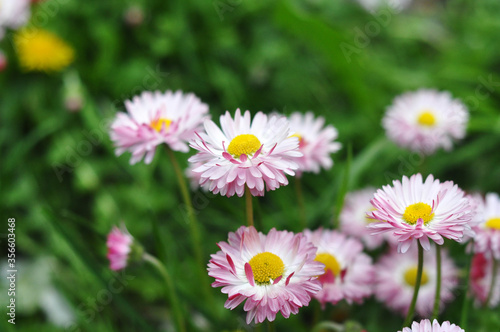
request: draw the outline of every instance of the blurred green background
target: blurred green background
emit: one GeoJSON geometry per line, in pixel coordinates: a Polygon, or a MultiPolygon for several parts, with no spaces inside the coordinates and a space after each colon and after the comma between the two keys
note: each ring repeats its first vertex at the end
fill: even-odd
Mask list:
{"type": "MultiPolygon", "coordinates": [[[[303,181],[309,227],[333,226],[345,192],[371,185],[377,187],[418,170],[444,180],[453,180],[466,191],[500,192],[500,111],[500,43],[500,3],[496,0],[472,1],[415,1],[411,7],[401,12],[384,6],[371,14],[351,0],[257,1],[233,0],[207,1],[112,0],[104,1],[47,0],[33,7],[33,22],[65,39],[76,51],[75,62],[63,74],[25,73],[19,68],[9,34],[0,44],[10,61],[7,69],[0,73],[1,160],[2,252],[6,252],[7,218],[16,218],[17,257],[19,266],[16,326],[7,325],[5,316],[0,324],[1,330],[44,331],[152,331],[169,330],[170,313],[163,297],[163,283],[154,270],[145,265],[133,266],[117,275],[109,271],[105,243],[110,227],[123,222],[145,248],[168,264],[190,322],[190,331],[248,330],[241,305],[232,312],[222,307],[227,296],[212,288],[215,306],[200,301],[200,290],[196,285],[195,265],[174,171],[162,148],[158,150],[152,164],[129,165],[129,153],[116,158],[106,128],[116,112],[124,109],[123,101],[145,90],[179,90],[193,92],[209,105],[214,120],[225,111],[244,110],[285,113],[312,110],[337,128],[343,149],[334,155],[335,167],[318,175],[304,174],[303,181]],[[421,165],[419,156],[400,149],[386,139],[380,122],[386,108],[397,94],[424,87],[449,91],[468,106],[471,117],[466,138],[449,153],[441,151],[421,165]],[[64,79],[77,74],[81,81],[84,104],[80,111],[70,113],[65,107],[64,79]],[[130,23],[130,8],[143,15],[142,21],[130,23]],[[125,286],[108,296],[117,279],[125,286]],[[72,321],[70,328],[57,326],[72,321]]],[[[244,201],[236,197],[227,198],[194,191],[193,195],[203,229],[205,259],[218,250],[215,243],[227,239],[227,233],[244,224],[244,201]]],[[[291,184],[254,201],[257,227],[266,232],[272,227],[300,231],[293,179],[291,184]]],[[[361,305],[328,306],[321,319],[359,320],[369,332],[398,331],[402,319],[372,299],[361,305]]],[[[484,332],[500,331],[500,311],[471,308],[469,331],[484,332]]],[[[317,302],[287,320],[278,315],[276,326],[279,331],[310,331],[317,302]]],[[[459,323],[464,283],[460,284],[455,301],[446,307],[440,319],[459,323]]],[[[464,267],[467,259],[463,246],[449,243],[457,265],[464,267]]],[[[188,155],[176,154],[186,167],[188,155]]],[[[7,296],[2,283],[1,301],[6,304],[7,296]]]]}

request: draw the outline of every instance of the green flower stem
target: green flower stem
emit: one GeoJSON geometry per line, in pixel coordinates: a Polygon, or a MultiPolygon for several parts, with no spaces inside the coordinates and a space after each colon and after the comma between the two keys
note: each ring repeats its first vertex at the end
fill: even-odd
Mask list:
{"type": "Polygon", "coordinates": [[[466,282],[464,298],[462,306],[460,327],[465,330],[467,330],[466,326],[467,324],[469,308],[469,304],[470,302],[468,296],[470,281],[471,262],[473,257],[473,253],[474,241],[472,238],[470,245],[471,250],[468,256],[466,271],[466,282]]]}
{"type": "Polygon", "coordinates": [[[253,226],[254,226],[253,210],[252,201],[252,195],[249,188],[246,185],[245,189],[246,209],[246,215],[248,227],[253,226]]]}
{"type": "Polygon", "coordinates": [[[268,320],[267,327],[268,332],[275,332],[276,330],[274,324],[274,320],[273,322],[269,321],[268,320]]]}
{"type": "Polygon", "coordinates": [[[441,246],[436,244],[436,290],[434,304],[432,319],[433,320],[438,318],[439,312],[440,299],[441,289],[441,281],[442,277],[441,264],[441,246]]]}
{"type": "Polygon", "coordinates": [[[305,206],[303,193],[302,186],[302,182],[300,177],[296,176],[295,179],[295,188],[297,199],[299,211],[301,229],[299,230],[301,231],[307,228],[307,219],[305,210],[305,206]]]}
{"type": "Polygon", "coordinates": [[[402,328],[407,327],[408,327],[412,320],[413,319],[414,311],[416,303],[421,282],[423,269],[423,248],[419,241],[417,241],[418,245],[418,263],[416,281],[412,300],[406,317],[404,322],[402,328]]]}
{"type": "Polygon", "coordinates": [[[155,267],[162,276],[165,282],[166,288],[166,295],[167,301],[170,305],[172,310],[177,331],[184,332],[186,331],[186,328],[181,307],[177,296],[176,291],[169,273],[165,266],[155,257],[147,253],[144,253],[143,257],[145,261],[149,263],[155,267]]]}
{"type": "Polygon", "coordinates": [[[496,260],[493,256],[492,258],[493,262],[492,271],[492,277],[490,286],[487,298],[485,304],[486,308],[489,305],[492,298],[495,286],[496,278],[496,274],[498,267],[498,260],[496,260]]]}
{"type": "Polygon", "coordinates": [[[344,327],[342,325],[329,321],[324,321],[319,323],[312,329],[312,331],[310,332],[319,332],[325,330],[327,330],[337,332],[342,332],[344,331],[344,327]]]}

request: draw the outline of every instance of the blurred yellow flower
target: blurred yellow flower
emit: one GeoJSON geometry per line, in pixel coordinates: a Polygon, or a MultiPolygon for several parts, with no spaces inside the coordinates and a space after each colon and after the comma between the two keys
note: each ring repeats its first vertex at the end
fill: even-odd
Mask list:
{"type": "Polygon", "coordinates": [[[68,66],[74,60],[74,50],[64,41],[57,36],[47,31],[39,29],[22,29],[16,33],[14,40],[21,67],[28,71],[59,71],[68,66]]]}

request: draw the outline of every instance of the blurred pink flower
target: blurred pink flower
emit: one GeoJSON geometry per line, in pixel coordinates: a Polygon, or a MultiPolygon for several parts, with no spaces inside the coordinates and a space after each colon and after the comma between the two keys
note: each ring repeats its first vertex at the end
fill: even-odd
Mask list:
{"type": "Polygon", "coordinates": [[[494,193],[488,193],[483,202],[477,210],[480,211],[481,222],[473,228],[476,233],[474,244],[474,252],[479,253],[492,253],[494,258],[500,261],[500,198],[498,194],[494,193]]]}
{"type": "Polygon", "coordinates": [[[30,0],[0,0],[0,40],[2,40],[5,34],[5,28],[15,29],[19,28],[27,23],[31,14],[30,11],[30,0]]]}
{"type": "Polygon", "coordinates": [[[441,147],[449,151],[452,147],[453,140],[464,138],[469,116],[467,109],[459,100],[453,99],[450,93],[427,89],[422,89],[412,92],[408,92],[395,98],[392,105],[388,108],[382,122],[388,137],[398,145],[416,152],[420,152],[428,155],[434,153],[437,149],[441,147]]]}
{"type": "Polygon", "coordinates": [[[304,155],[296,160],[299,165],[298,173],[307,172],[319,173],[321,167],[327,170],[333,166],[333,162],[330,154],[336,152],[341,148],[341,144],[334,141],[338,136],[337,130],[331,125],[324,126],[325,120],[322,116],[315,118],[313,112],[308,112],[304,114],[296,112],[289,116],[290,126],[290,132],[299,139],[299,151],[304,155]]]}
{"type": "Polygon", "coordinates": [[[461,243],[464,234],[473,235],[470,225],[473,216],[470,208],[469,201],[465,196],[464,192],[450,181],[441,183],[430,174],[424,182],[421,174],[415,174],[409,178],[404,176],[401,183],[398,179],[393,182],[393,186],[384,186],[376,192],[371,202],[375,210],[367,213],[369,218],[378,220],[381,222],[373,222],[367,226],[374,235],[390,231],[398,240],[398,252],[405,253],[414,241],[418,240],[426,251],[430,248],[429,238],[440,245],[444,242],[443,236],[461,243]]]}
{"type": "MultiPolygon", "coordinates": [[[[418,259],[417,248],[413,247],[405,254],[399,254],[394,248],[388,253],[381,257],[375,265],[376,270],[375,295],[377,299],[393,310],[405,315],[407,312],[411,302],[416,281],[418,259]]],[[[421,284],[415,309],[418,315],[425,317],[432,313],[435,293],[436,281],[436,255],[434,250],[429,252],[424,252],[424,263],[421,284]]],[[[458,283],[458,271],[445,249],[440,252],[442,260],[441,303],[445,303],[453,298],[453,289],[457,287],[458,283]]],[[[440,308],[445,307],[441,304],[440,308]]]]}
{"type": "MultiPolygon", "coordinates": [[[[482,253],[474,254],[471,265],[470,282],[472,294],[476,300],[475,303],[477,306],[481,306],[485,305],[489,294],[493,275],[493,261],[491,255],[486,255],[482,253]]],[[[500,265],[499,265],[495,274],[495,285],[489,303],[486,305],[493,308],[500,304],[500,265]]]]}
{"type": "Polygon", "coordinates": [[[109,234],[107,240],[107,244],[108,250],[107,257],[110,262],[110,268],[113,270],[119,270],[125,268],[131,251],[131,246],[133,242],[133,238],[124,227],[122,230],[115,226],[109,234]]]}
{"type": "Polygon", "coordinates": [[[136,96],[131,100],[124,101],[128,113],[119,112],[111,126],[111,138],[117,148],[115,154],[120,155],[126,151],[130,151],[133,155],[129,163],[134,164],[144,158],[146,164],[151,163],[157,146],[165,143],[174,151],[189,152],[188,142],[194,138],[195,131],[201,129],[202,122],[209,117],[207,105],[203,103],[192,93],[184,94],[180,91],[168,91],[164,93],[157,92],[143,92],[140,96],[136,96]]]}
{"type": "Polygon", "coordinates": [[[324,272],[319,276],[319,280],[322,284],[323,288],[314,296],[323,306],[327,303],[335,304],[340,301],[344,300],[349,303],[355,302],[360,303],[367,297],[372,294],[372,289],[375,273],[371,258],[363,252],[363,246],[357,239],[349,238],[345,235],[336,231],[319,229],[315,231],[303,230],[307,240],[313,243],[318,249],[315,260],[325,264],[324,272]]]}
{"type": "Polygon", "coordinates": [[[203,164],[192,171],[201,174],[200,185],[206,187],[215,194],[219,193],[229,197],[235,194],[241,197],[247,186],[253,196],[263,196],[265,187],[268,191],[289,184],[285,174],[295,175],[294,171],[298,168],[296,158],[302,156],[298,149],[299,142],[297,137],[289,137],[289,123],[285,117],[275,116],[270,117],[259,111],[252,120],[248,110],[241,116],[241,111],[237,108],[234,120],[228,111],[220,117],[221,129],[212,121],[208,120],[204,122],[206,133],[199,133],[197,138],[191,143],[191,147],[199,151],[188,160],[194,164],[199,163],[203,164]]]}
{"type": "Polygon", "coordinates": [[[8,64],[7,58],[3,52],[4,51],[0,50],[0,72],[1,72],[6,69],[6,68],[8,64]]]}
{"type": "Polygon", "coordinates": [[[222,292],[228,294],[228,299],[225,304],[225,308],[232,310],[246,300],[243,309],[248,312],[246,319],[248,325],[253,319],[256,323],[260,323],[267,319],[272,322],[279,311],[287,319],[291,313],[297,314],[300,307],[308,305],[312,296],[321,289],[321,285],[316,276],[323,274],[324,265],[314,260],[316,249],[302,234],[295,234],[291,232],[271,229],[267,235],[257,232],[255,228],[242,226],[234,233],[230,231],[228,242],[218,242],[220,251],[213,255],[208,265],[208,274],[216,279],[212,287],[223,287],[222,292]]]}
{"type": "Polygon", "coordinates": [[[448,321],[443,322],[441,326],[437,320],[435,320],[431,323],[429,319],[425,319],[420,321],[420,323],[414,321],[411,328],[405,327],[401,332],[465,332],[465,330],[454,324],[452,324],[448,321]]]}

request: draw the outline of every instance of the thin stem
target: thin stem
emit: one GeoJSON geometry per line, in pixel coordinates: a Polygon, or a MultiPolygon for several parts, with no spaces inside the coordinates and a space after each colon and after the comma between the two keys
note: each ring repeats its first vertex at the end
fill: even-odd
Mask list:
{"type": "Polygon", "coordinates": [[[252,226],[254,226],[253,209],[252,202],[252,195],[249,188],[246,185],[245,189],[246,209],[246,213],[247,223],[249,227],[252,226]]]}
{"type": "Polygon", "coordinates": [[[489,305],[492,298],[495,286],[496,278],[496,274],[498,267],[498,260],[496,260],[493,256],[492,259],[493,262],[492,267],[492,277],[490,286],[487,298],[485,304],[486,308],[489,305]]]}
{"type": "Polygon", "coordinates": [[[268,326],[268,332],[273,332],[277,331],[275,329],[274,322],[268,321],[267,328],[268,326]]]}
{"type": "Polygon", "coordinates": [[[181,332],[185,332],[186,330],[185,323],[183,318],[182,309],[179,302],[172,280],[168,271],[164,265],[155,257],[147,253],[144,253],[143,257],[145,261],[149,263],[155,267],[162,276],[165,282],[166,288],[166,292],[165,292],[167,300],[169,303],[173,312],[176,329],[181,332]]]}
{"type": "Polygon", "coordinates": [[[470,282],[471,263],[473,255],[474,241],[474,239],[472,239],[470,245],[470,252],[468,256],[469,256],[467,261],[466,274],[467,282],[466,282],[464,298],[462,306],[460,327],[465,330],[467,330],[466,325],[467,325],[467,321],[469,309],[469,304],[470,302],[468,298],[468,294],[470,282]]]}
{"type": "Polygon", "coordinates": [[[297,199],[299,211],[301,230],[301,231],[307,228],[307,219],[305,210],[305,206],[302,188],[302,182],[300,177],[296,175],[295,180],[295,188],[297,199]]]}
{"type": "Polygon", "coordinates": [[[423,248],[419,241],[417,241],[418,245],[418,261],[416,281],[412,300],[406,317],[404,322],[402,328],[407,327],[408,327],[412,320],[416,303],[421,282],[423,269],[423,248]]]}
{"type": "Polygon", "coordinates": [[[344,330],[344,326],[341,325],[330,321],[325,321],[318,323],[312,330],[312,332],[319,332],[325,330],[333,331],[338,332],[343,332],[344,330]]]}
{"type": "Polygon", "coordinates": [[[441,246],[436,244],[436,288],[434,304],[432,319],[433,320],[438,318],[439,312],[440,299],[441,291],[441,279],[442,281],[441,272],[441,246]]]}

